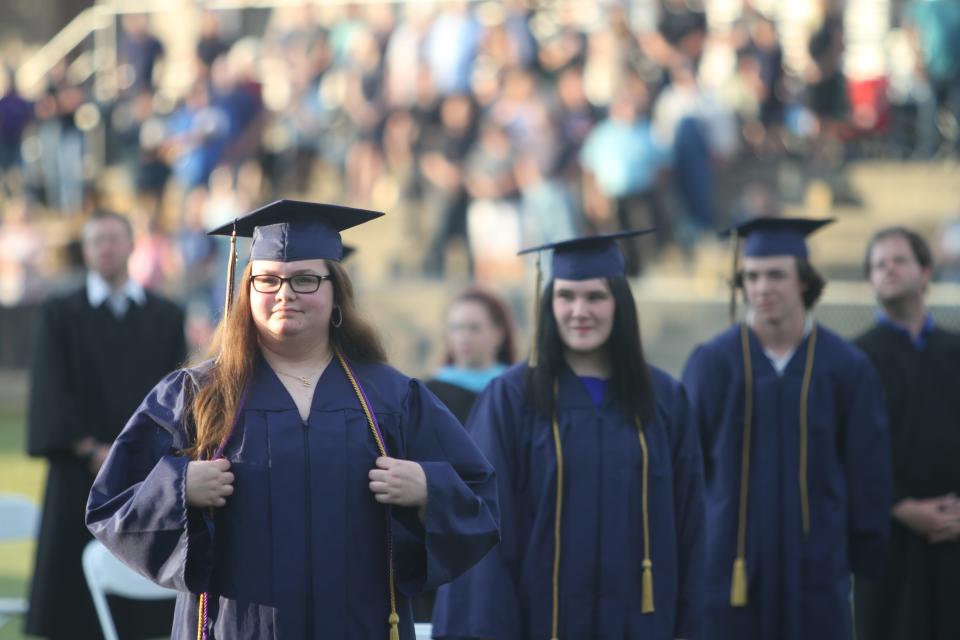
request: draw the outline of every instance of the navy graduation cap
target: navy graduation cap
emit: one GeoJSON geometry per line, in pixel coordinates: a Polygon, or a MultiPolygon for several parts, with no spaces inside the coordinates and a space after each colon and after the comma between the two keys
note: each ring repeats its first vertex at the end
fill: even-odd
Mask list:
{"type": "Polygon", "coordinates": [[[806,241],[807,236],[822,227],[833,222],[833,218],[821,219],[771,217],[760,217],[736,224],[720,233],[721,237],[726,237],[732,234],[746,239],[742,254],[747,257],[762,257],[786,255],[801,258],[808,258],[808,252],[806,241]]]}
{"type": "Polygon", "coordinates": [[[336,205],[290,200],[279,200],[259,208],[243,217],[212,230],[208,234],[231,236],[235,231],[237,236],[253,238],[250,259],[286,262],[313,259],[343,260],[345,254],[339,232],[380,217],[384,213],[336,205]]]}
{"type": "Polygon", "coordinates": [[[631,230],[570,239],[546,244],[521,250],[518,255],[553,249],[551,271],[554,278],[569,280],[584,280],[596,278],[617,277],[625,275],[625,257],[615,241],[619,239],[651,233],[655,228],[639,230],[631,230]]]}

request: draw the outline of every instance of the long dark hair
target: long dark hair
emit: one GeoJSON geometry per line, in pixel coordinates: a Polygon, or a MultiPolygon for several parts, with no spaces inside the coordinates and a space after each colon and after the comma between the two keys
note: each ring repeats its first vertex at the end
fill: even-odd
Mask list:
{"type": "MultiPolygon", "coordinates": [[[[611,365],[610,388],[627,415],[638,419],[644,424],[654,419],[655,399],[652,382],[643,352],[638,317],[634,300],[628,281],[623,277],[613,277],[606,279],[615,303],[614,321],[610,336],[604,346],[611,365]]],[[[530,397],[538,413],[549,419],[553,416],[556,409],[555,383],[565,362],[563,345],[553,310],[553,297],[554,281],[550,280],[541,296],[537,346],[538,352],[538,362],[536,367],[530,367],[527,378],[527,387],[531,392],[530,397]]]]}
{"type": "MultiPolygon", "coordinates": [[[[450,307],[462,302],[475,302],[484,307],[491,321],[495,326],[503,331],[503,337],[496,354],[496,362],[505,365],[512,365],[516,358],[516,338],[514,325],[510,312],[503,300],[494,294],[484,289],[477,287],[472,287],[459,294],[450,307]]],[[[445,364],[453,364],[453,355],[448,346],[444,358],[445,364]]]]}
{"type": "MultiPolygon", "coordinates": [[[[240,403],[243,389],[253,373],[258,345],[257,333],[250,307],[250,297],[252,262],[243,271],[236,300],[218,326],[210,347],[203,359],[214,359],[213,364],[203,377],[190,405],[196,436],[194,444],[183,453],[192,459],[209,458],[228,435],[240,403]]],[[[342,323],[338,328],[330,327],[330,345],[340,350],[349,360],[357,362],[386,362],[385,351],[374,329],[357,314],[352,284],[345,270],[336,262],[326,261],[334,290],[334,302],[342,312],[342,323]]]]}

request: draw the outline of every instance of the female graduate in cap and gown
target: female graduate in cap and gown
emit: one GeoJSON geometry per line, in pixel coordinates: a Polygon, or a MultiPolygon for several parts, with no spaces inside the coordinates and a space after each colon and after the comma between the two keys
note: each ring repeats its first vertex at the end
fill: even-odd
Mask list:
{"type": "Polygon", "coordinates": [[[148,395],[117,440],[91,491],[86,521],[93,534],[125,562],[158,583],[178,590],[173,638],[414,639],[410,597],[456,577],[482,557],[498,540],[498,512],[494,471],[449,411],[420,383],[389,367],[377,338],[355,309],[351,283],[341,265],[340,231],[382,214],[313,203],[278,201],[212,233],[252,235],[251,260],[240,280],[237,300],[220,324],[209,360],[168,376],[148,395]]]}
{"type": "Polygon", "coordinates": [[[501,511],[501,545],[466,574],[438,591],[433,632],[437,638],[492,638],[506,640],[691,639],[700,637],[701,572],[704,540],[701,457],[683,389],[676,381],[644,361],[634,300],[624,273],[624,258],[614,238],[641,233],[636,231],[561,242],[532,250],[553,248],[552,277],[539,300],[538,336],[531,362],[515,366],[491,383],[477,401],[467,428],[497,471],[501,511]]]}
{"type": "Polygon", "coordinates": [[[735,325],[692,352],[683,375],[700,434],[704,460],[706,492],[707,544],[705,638],[737,640],[845,640],[851,638],[850,573],[874,577],[881,566],[891,504],[891,477],[885,401],[878,376],[864,355],[850,344],[812,319],[811,311],[825,283],[808,263],[805,236],[830,220],[769,218],[752,220],[735,230],[745,238],[743,264],[736,281],[744,287],[749,310],[746,321],[735,325]]]}

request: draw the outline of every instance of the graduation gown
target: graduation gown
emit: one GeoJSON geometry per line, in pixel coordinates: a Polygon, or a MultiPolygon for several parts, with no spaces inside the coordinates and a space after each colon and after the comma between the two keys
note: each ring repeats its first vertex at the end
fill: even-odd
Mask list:
{"type": "MultiPolygon", "coordinates": [[[[924,347],[916,348],[906,333],[878,323],[855,341],[877,367],[885,388],[890,411],[894,477],[896,499],[937,497],[951,493],[960,494],[960,335],[935,328],[926,334],[924,347]]],[[[894,519],[882,577],[874,583],[857,582],[858,597],[857,612],[862,623],[859,636],[865,640],[952,640],[960,637],[960,542],[931,544],[894,519]]]]}
{"type": "Polygon", "coordinates": [[[234,492],[222,509],[205,510],[185,506],[184,480],[188,460],[177,453],[188,445],[189,425],[184,415],[202,369],[184,369],[168,376],[149,394],[118,438],[90,494],[86,521],[92,532],[121,559],[157,583],[179,590],[172,638],[197,638],[197,594],[208,591],[210,639],[279,638],[285,640],[387,638],[388,626],[387,513],[392,533],[402,640],[414,639],[409,597],[454,578],[482,557],[498,540],[498,515],[494,471],[454,418],[423,385],[382,364],[354,365],[356,375],[376,413],[389,455],[422,463],[429,491],[425,525],[420,523],[414,508],[388,508],[376,502],[368,487],[368,474],[379,454],[357,397],[341,367],[333,360],[316,384],[309,418],[304,424],[290,395],[260,356],[236,430],[224,451],[235,477],[234,492]]]}
{"type": "MultiPolygon", "coordinates": [[[[643,556],[642,501],[642,451],[635,422],[627,417],[609,392],[599,410],[574,372],[565,366],[559,378],[557,418],[562,442],[564,476],[559,579],[559,637],[565,640],[599,640],[699,638],[703,536],[703,514],[701,460],[696,435],[690,424],[686,398],[681,386],[660,370],[650,369],[656,396],[656,419],[644,426],[649,452],[649,518],[655,613],[641,614],[641,564],[643,556]]],[[[557,465],[551,421],[538,415],[528,402],[525,387],[528,366],[521,363],[493,381],[481,395],[469,420],[468,430],[496,468],[501,501],[501,545],[461,578],[438,590],[433,622],[435,638],[493,638],[499,640],[543,640],[551,634],[557,465]]]]}
{"type": "MultiPolygon", "coordinates": [[[[117,319],[106,304],[91,308],[85,287],[67,295],[51,299],[42,306],[34,347],[28,417],[28,453],[48,460],[48,473],[26,624],[28,634],[76,639],[101,637],[95,611],[82,573],[81,552],[91,537],[84,524],[84,508],[93,479],[86,462],[76,457],[71,449],[76,442],[88,436],[105,443],[112,442],[144,396],[161,378],[182,364],[186,354],[183,313],[175,304],[147,292],[144,306],[131,302],[123,319],[117,319]]],[[[126,637],[138,637],[140,631],[153,636],[159,630],[138,612],[132,626],[117,624],[126,637]]],[[[116,609],[120,617],[132,604],[116,609]]]]}
{"type": "Polygon", "coordinates": [[[740,640],[830,640],[851,638],[850,572],[874,576],[880,568],[888,526],[891,488],[886,404],[878,376],[866,357],[837,335],[818,325],[808,403],[808,462],[806,478],[809,494],[810,534],[803,534],[800,484],[800,441],[799,408],[809,335],[797,347],[782,376],[778,376],[752,329],[749,333],[753,375],[753,419],[749,473],[746,536],[747,606],[731,607],[731,575],[737,548],[744,408],[744,371],[739,324],[693,351],[683,374],[701,439],[705,468],[707,537],[705,638],[740,640]]]}

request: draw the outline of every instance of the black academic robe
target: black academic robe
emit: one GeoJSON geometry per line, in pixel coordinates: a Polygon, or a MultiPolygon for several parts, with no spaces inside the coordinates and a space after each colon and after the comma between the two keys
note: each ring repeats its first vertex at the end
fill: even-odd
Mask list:
{"type": "Polygon", "coordinates": [[[345,640],[388,637],[387,526],[391,529],[401,640],[414,640],[410,597],[453,579],[484,556],[498,542],[498,511],[494,471],[458,422],[422,384],[383,364],[355,364],[356,376],[378,420],[389,456],[418,461],[426,474],[428,497],[424,524],[412,508],[385,508],[370,493],[367,476],[379,453],[354,389],[336,359],[325,370],[316,385],[308,420],[304,422],[287,390],[260,356],[236,428],[224,451],[235,477],[234,492],[222,509],[206,510],[186,506],[184,483],[188,460],[179,452],[189,445],[192,426],[185,414],[204,368],[176,371],[155,387],[120,434],[90,494],[86,521],[92,532],[122,560],[156,582],[179,591],[171,637],[184,640],[197,637],[198,593],[209,592],[208,639],[345,640]]]}
{"type": "MultiPolygon", "coordinates": [[[[644,538],[642,520],[643,456],[636,423],[628,418],[610,392],[598,409],[581,380],[566,366],[558,377],[557,418],[562,446],[564,475],[559,578],[559,637],[568,640],[664,640],[700,638],[704,529],[702,472],[700,453],[683,388],[666,374],[651,367],[656,399],[655,418],[643,426],[649,453],[649,538],[652,563],[654,612],[642,613],[642,565],[644,538]]],[[[467,428],[497,470],[502,518],[502,544],[463,576],[438,590],[433,620],[435,637],[508,640],[541,640],[551,637],[557,478],[558,463],[551,420],[541,417],[529,403],[526,386],[527,364],[518,364],[490,383],[478,399],[467,428]]]]}
{"type": "MultiPolygon", "coordinates": [[[[26,626],[29,634],[57,638],[100,638],[99,623],[81,569],[81,552],[91,537],[84,524],[84,505],[94,478],[86,463],[72,454],[72,445],[88,435],[103,443],[111,443],[144,396],[162,377],[182,364],[186,354],[183,313],[175,304],[148,292],[144,306],[131,302],[125,317],[116,319],[106,304],[94,309],[89,304],[85,287],[65,296],[52,299],[42,307],[34,348],[28,416],[28,453],[48,460],[48,474],[26,626]]],[[[134,610],[132,626],[119,625],[128,637],[156,633],[158,627],[150,622],[140,625],[141,608],[130,603],[116,609],[122,620],[125,610],[134,610]]]]}
{"type": "Polygon", "coordinates": [[[745,376],[739,324],[693,351],[682,375],[700,434],[705,470],[707,539],[705,637],[710,640],[849,640],[853,626],[850,608],[850,574],[871,576],[879,574],[888,527],[892,493],[886,404],[880,381],[868,358],[843,339],[818,324],[808,402],[807,473],[802,475],[809,491],[809,532],[804,534],[802,522],[800,406],[809,335],[801,341],[781,376],[777,373],[752,329],[749,334],[753,379],[753,416],[748,485],[745,549],[748,603],[742,607],[731,606],[732,569],[737,550],[745,410],[745,376]]]}
{"type": "Polygon", "coordinates": [[[478,397],[478,393],[452,383],[436,379],[430,379],[425,382],[426,386],[436,395],[461,423],[465,425],[471,410],[478,397]]]}
{"type": "MultiPolygon", "coordinates": [[[[895,492],[896,499],[937,497],[950,493],[960,495],[960,335],[935,328],[926,335],[925,346],[916,348],[906,333],[878,323],[855,341],[874,363],[885,386],[890,411],[895,492]]],[[[875,582],[857,584],[860,640],[952,640],[960,638],[960,542],[930,544],[894,519],[882,578],[875,582]]]]}

